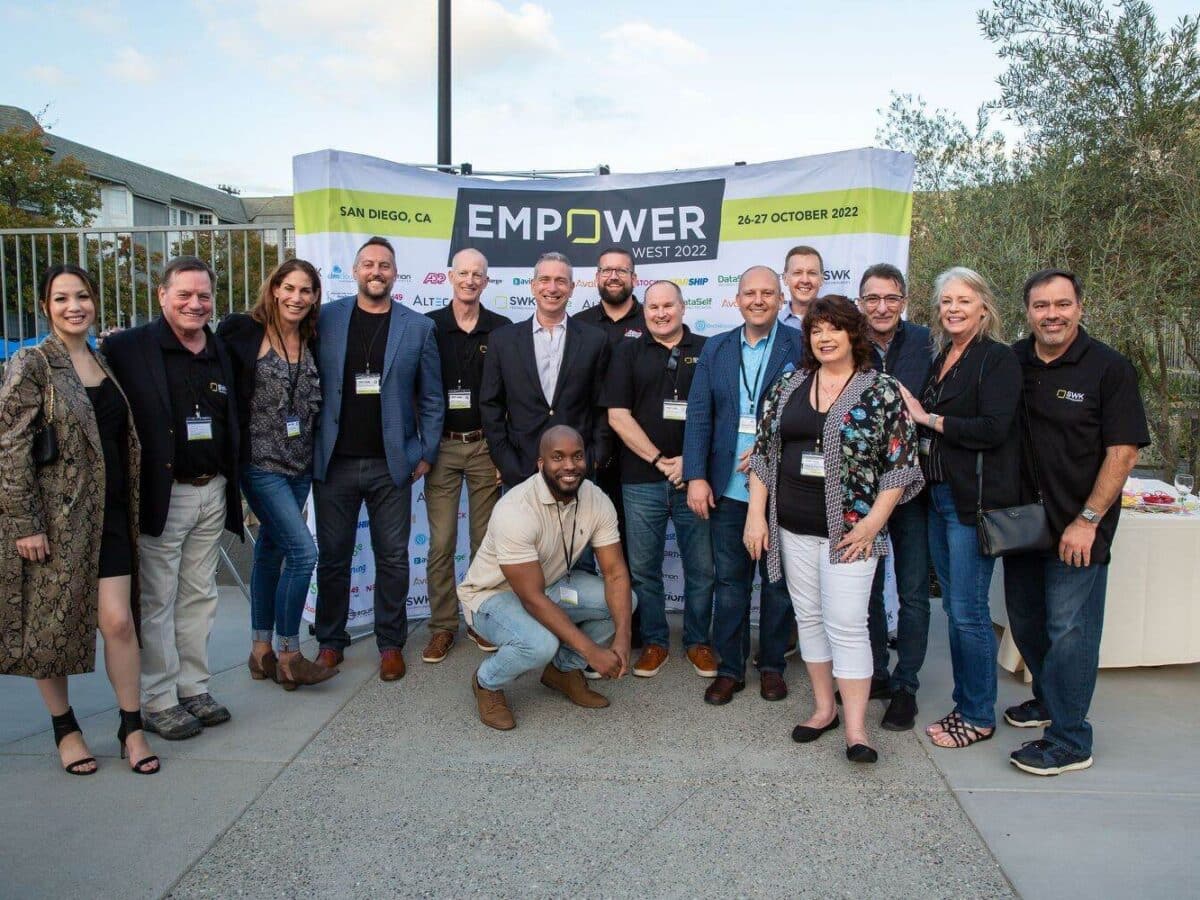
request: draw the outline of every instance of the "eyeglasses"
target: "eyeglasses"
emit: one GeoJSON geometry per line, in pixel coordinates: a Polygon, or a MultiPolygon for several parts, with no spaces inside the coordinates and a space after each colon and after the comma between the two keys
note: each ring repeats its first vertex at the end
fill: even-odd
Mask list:
{"type": "Polygon", "coordinates": [[[598,268],[598,274],[603,277],[615,275],[621,277],[627,277],[633,274],[633,270],[628,268],[610,267],[606,267],[604,268],[598,268]]]}
{"type": "Polygon", "coordinates": [[[905,300],[905,296],[895,294],[881,295],[871,294],[860,298],[863,305],[869,308],[876,308],[882,303],[889,307],[897,307],[905,300]]]}

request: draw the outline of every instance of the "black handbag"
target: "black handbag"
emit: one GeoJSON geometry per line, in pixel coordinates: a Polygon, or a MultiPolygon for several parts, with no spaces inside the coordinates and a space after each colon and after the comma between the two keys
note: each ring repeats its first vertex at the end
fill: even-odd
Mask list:
{"type": "Polygon", "coordinates": [[[33,422],[33,437],[31,449],[32,460],[36,468],[40,469],[57,461],[59,457],[59,449],[56,432],[53,423],[55,394],[49,362],[40,348],[35,348],[47,365],[48,405],[48,415],[44,405],[33,422]]]}
{"type": "MultiPolygon", "coordinates": [[[[1036,448],[1032,439],[1023,389],[1021,390],[1022,418],[1028,440],[1037,498],[1036,503],[986,510],[982,507],[983,481],[983,452],[977,452],[977,539],[981,555],[991,558],[1052,549],[1054,543],[1043,501],[1036,448]]],[[[982,383],[983,365],[980,370],[980,383],[982,383]]]]}

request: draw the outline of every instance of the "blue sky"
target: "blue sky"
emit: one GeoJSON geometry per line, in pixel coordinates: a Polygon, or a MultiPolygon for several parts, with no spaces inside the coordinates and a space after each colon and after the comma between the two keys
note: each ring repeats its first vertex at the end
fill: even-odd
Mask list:
{"type": "MultiPolygon", "coordinates": [[[[871,145],[890,91],[920,93],[930,103],[972,119],[979,103],[992,97],[1002,66],[974,18],[981,3],[942,0],[810,2],[684,2],[455,0],[454,162],[471,161],[477,169],[580,168],[607,162],[616,171],[644,171],[782,158],[871,145]]],[[[0,102],[36,111],[50,103],[47,121],[62,136],[207,184],[232,183],[248,195],[291,192],[291,155],[329,146],[411,163],[436,159],[436,0],[181,0],[165,3],[101,0],[34,3],[0,0],[0,27],[9,36],[0,63],[0,102]]],[[[1153,4],[1164,26],[1195,9],[1195,1],[1159,0],[1153,4]]]]}

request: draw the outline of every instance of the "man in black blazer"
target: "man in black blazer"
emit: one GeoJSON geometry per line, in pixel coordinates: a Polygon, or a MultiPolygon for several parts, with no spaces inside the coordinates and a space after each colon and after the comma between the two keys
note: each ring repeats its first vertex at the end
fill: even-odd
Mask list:
{"type": "Polygon", "coordinates": [[[142,655],[141,684],[144,728],[168,739],[184,739],[229,719],[231,713],[208,693],[210,674],[206,649],[217,609],[216,567],[222,530],[243,534],[238,485],[239,426],[228,350],[207,326],[213,310],[214,275],[209,265],[196,257],[179,257],[166,264],[157,293],[163,315],[151,323],[113,334],[104,341],[103,352],[128,397],[142,448],[139,546],[142,655]]]}
{"type": "Polygon", "coordinates": [[[605,332],[566,316],[566,306],[575,286],[568,258],[559,253],[545,253],[535,264],[531,285],[537,307],[529,320],[504,327],[492,333],[486,357],[480,396],[480,411],[488,448],[507,488],[514,487],[537,471],[538,443],[543,430],[553,425],[568,425],[586,436],[589,474],[594,474],[596,463],[609,457],[610,434],[603,411],[598,402],[609,360],[609,347],[605,332]]]}

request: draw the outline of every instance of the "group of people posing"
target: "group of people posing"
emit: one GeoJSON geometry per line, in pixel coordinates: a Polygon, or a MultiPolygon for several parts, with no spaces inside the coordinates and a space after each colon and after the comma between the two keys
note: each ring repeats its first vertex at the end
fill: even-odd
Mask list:
{"type": "Polygon", "coordinates": [[[989,283],[968,268],[947,269],[933,285],[931,329],[906,321],[906,277],[889,263],[867,268],[856,299],[821,293],[824,263],[815,247],[793,247],[781,273],[758,265],[741,274],[735,302],[744,324],[707,339],[687,329],[682,289],[672,281],[651,282],[639,302],[633,254],[615,246],[598,256],[596,304],[568,317],[575,280],[567,257],[546,252],[532,269],[533,316],[518,324],[482,306],[488,260],[467,248],[451,260],[449,305],[423,316],[392,300],[397,258],[387,239],[370,238],[353,261],[357,295],[322,304],[319,273],[305,260],[287,260],[270,274],[249,314],[230,314],[211,330],[215,274],[204,260],[183,256],[167,263],[157,287],[162,317],[92,343],[99,293],[86,270],[60,265],[44,274],[39,300],[51,334],[9,361],[0,390],[1,672],[37,678],[65,770],[82,776],[97,770],[68,702],[67,676],[94,669],[97,626],[120,711],[118,739],[134,773],[159,771],[144,732],[184,740],[231,718],[210,692],[207,644],[217,609],[216,570],[222,531],[243,534],[242,494],[260,524],[252,571],[250,676],[293,690],[334,677],[347,649],[351,568],[360,508],[365,502],[375,563],[374,632],[382,681],[404,677],[412,491],[423,478],[429,524],[427,664],[445,660],[461,630],[487,655],[471,679],[481,722],[500,731],[516,725],[503,688],[528,670],[582,708],[609,705],[589,680],[656,675],[671,657],[663,567],[668,522],[673,522],[683,577],[682,649],[714,706],[728,703],[746,686],[753,576],[761,575],[756,665],[763,700],[784,700],[786,659],[796,642],[812,683],[812,702],[791,738],[807,744],[842,726],[849,761],[876,762],[866,718],[870,699],[887,699],[882,728],[912,729],[929,628],[929,569],[935,569],[949,623],[954,686],[950,712],[924,729],[937,747],[965,748],[996,733],[996,646],[987,597],[995,559],[981,551],[976,524],[983,511],[1041,501],[1054,539],[1051,549],[1008,556],[1003,563],[1010,626],[1033,677],[1033,698],[1003,712],[1009,725],[1046,729],[1010,756],[1020,769],[1045,776],[1092,765],[1092,732],[1086,718],[1096,679],[1109,550],[1118,521],[1120,489],[1149,436],[1131,363],[1082,329],[1083,287],[1069,270],[1043,269],[1023,287],[1030,336],[1008,346],[989,283]],[[894,668],[884,607],[884,557],[891,553],[899,602],[894,668]],[[315,565],[317,658],[303,656],[298,635],[315,565]],[[466,482],[472,562],[456,585],[458,508],[466,482]],[[312,491],[316,542],[302,512],[312,491]]]}

